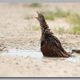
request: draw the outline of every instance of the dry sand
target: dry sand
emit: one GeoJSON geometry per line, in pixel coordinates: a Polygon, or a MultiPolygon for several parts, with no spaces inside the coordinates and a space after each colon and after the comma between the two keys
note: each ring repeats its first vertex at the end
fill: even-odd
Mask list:
{"type": "MultiPolygon", "coordinates": [[[[27,6],[29,5],[15,4],[5,4],[1,3],[0,6],[0,42],[2,45],[3,43],[6,48],[5,50],[14,49],[31,50],[39,51],[40,49],[40,37],[41,35],[40,28],[37,30],[32,27],[37,26],[35,25],[39,26],[39,24],[37,20],[33,18],[34,19],[24,19],[28,16],[31,17],[35,15],[37,10],[39,10],[39,8],[34,8],[27,6]]],[[[80,63],[76,61],[77,62],[72,62],[66,59],[60,58],[48,58],[42,57],[41,59],[37,59],[29,56],[24,56],[26,57],[21,56],[3,55],[2,56],[2,52],[1,51],[0,60],[0,77],[80,77],[80,63]]],[[[68,50],[71,51],[73,49],[80,49],[80,35],[66,34],[67,33],[63,34],[54,33],[60,40],[64,48],[68,51],[68,50]]],[[[51,29],[55,28],[54,27],[53,25],[58,26],[57,22],[58,20],[59,25],[61,26],[61,25],[66,27],[69,28],[70,26],[70,24],[64,21],[66,20],[62,19],[58,19],[57,21],[48,21],[48,25],[49,24],[51,29]]],[[[59,7],[70,10],[77,11],[75,10],[80,11],[80,4],[75,3],[77,4],[61,4],[57,6],[59,7]],[[68,7],[66,6],[69,5],[68,7]]],[[[47,7],[46,9],[49,9],[50,6],[52,7],[50,9],[52,10],[58,5],[56,4],[52,5],[51,3],[48,7],[47,5],[49,4],[45,4],[40,10],[44,10],[45,7],[47,7]]],[[[78,56],[80,55],[75,54],[78,56]]]]}

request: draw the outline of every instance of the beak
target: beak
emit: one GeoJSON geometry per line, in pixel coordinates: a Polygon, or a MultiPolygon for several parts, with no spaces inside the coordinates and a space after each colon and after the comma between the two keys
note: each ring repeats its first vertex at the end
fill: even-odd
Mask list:
{"type": "Polygon", "coordinates": [[[38,17],[36,16],[34,16],[31,18],[38,19],[38,17]]]}
{"type": "Polygon", "coordinates": [[[39,12],[37,10],[36,14],[37,12],[37,17],[34,18],[38,19],[39,12]]]}
{"type": "Polygon", "coordinates": [[[34,17],[33,15],[33,18],[38,19],[38,11],[37,13],[34,17]]]}

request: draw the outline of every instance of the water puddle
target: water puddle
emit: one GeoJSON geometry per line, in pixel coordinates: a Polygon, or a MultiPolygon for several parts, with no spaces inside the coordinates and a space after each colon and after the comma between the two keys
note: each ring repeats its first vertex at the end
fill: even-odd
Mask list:
{"type": "Polygon", "coordinates": [[[4,55],[9,55],[16,56],[14,55],[18,56],[22,56],[27,57],[27,56],[40,59],[41,58],[43,57],[42,53],[39,51],[30,50],[26,50],[14,49],[9,49],[8,52],[5,52],[1,54],[4,55]]]}
{"type": "MultiPolygon", "coordinates": [[[[9,49],[8,52],[4,52],[0,55],[9,55],[16,56],[14,55],[18,56],[22,56],[27,57],[28,56],[33,58],[42,59],[43,57],[42,53],[40,51],[30,50],[26,50],[14,49],[9,49]]],[[[68,58],[64,58],[64,60],[74,63],[80,63],[80,55],[78,55],[74,54],[73,56],[68,58]]],[[[60,58],[55,58],[58,59],[60,58]]]]}
{"type": "Polygon", "coordinates": [[[80,55],[75,55],[72,57],[70,57],[66,59],[68,61],[74,63],[80,63],[80,55]]]}

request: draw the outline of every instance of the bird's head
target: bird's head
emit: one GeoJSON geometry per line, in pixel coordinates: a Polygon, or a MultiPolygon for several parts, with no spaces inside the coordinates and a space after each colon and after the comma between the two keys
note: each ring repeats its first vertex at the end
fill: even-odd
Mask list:
{"type": "Polygon", "coordinates": [[[38,16],[36,17],[40,24],[42,32],[44,32],[44,30],[48,28],[48,26],[45,20],[45,18],[42,13],[37,12],[38,16]]]}
{"type": "Polygon", "coordinates": [[[45,19],[43,15],[42,14],[42,13],[37,12],[38,16],[36,18],[40,23],[45,22],[45,19]]]}

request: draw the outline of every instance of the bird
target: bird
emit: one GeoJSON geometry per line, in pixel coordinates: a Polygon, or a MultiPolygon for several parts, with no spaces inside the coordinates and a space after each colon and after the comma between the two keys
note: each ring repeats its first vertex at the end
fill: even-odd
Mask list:
{"type": "Polygon", "coordinates": [[[38,20],[41,27],[41,43],[40,48],[42,53],[44,57],[63,57],[67,58],[71,56],[71,54],[65,51],[64,48],[63,48],[61,43],[59,39],[51,32],[47,23],[43,14],[38,12],[37,11],[38,16],[35,18],[38,20]]]}

